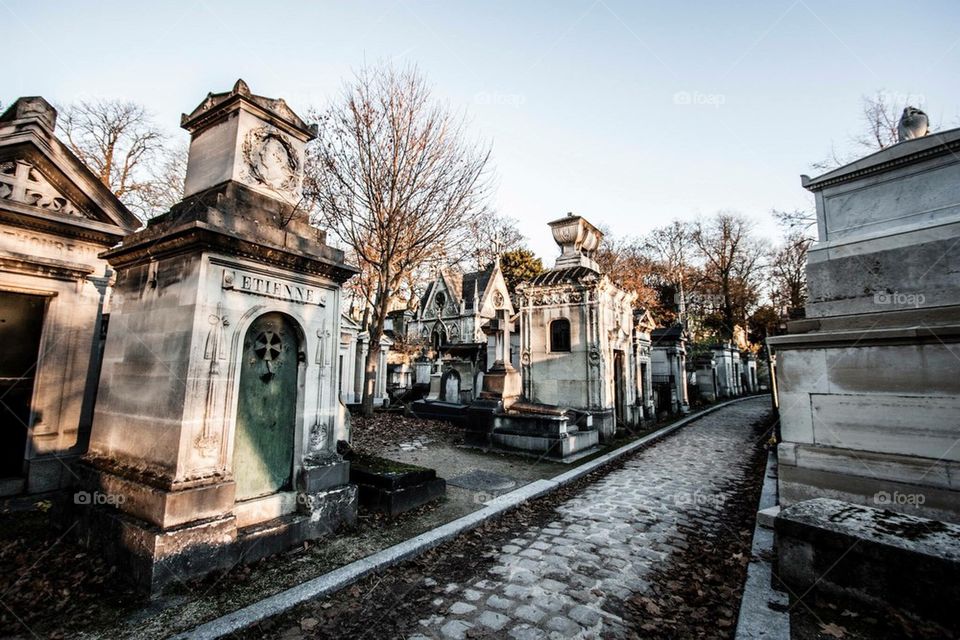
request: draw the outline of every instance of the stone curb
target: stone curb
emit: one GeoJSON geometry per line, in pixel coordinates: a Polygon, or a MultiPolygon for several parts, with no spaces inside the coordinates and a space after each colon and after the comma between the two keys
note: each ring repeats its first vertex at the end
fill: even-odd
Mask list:
{"type": "Polygon", "coordinates": [[[757,396],[744,396],[715,405],[680,420],[567,472],[548,480],[538,480],[490,500],[479,510],[366,557],[196,627],[191,630],[173,637],[173,640],[214,640],[243,629],[262,620],[290,609],[308,600],[324,596],[339,590],[376,571],[382,570],[416,556],[518,506],[567,485],[612,462],[630,454],[647,444],[657,440],[698,419],[727,406],[757,396]]]}
{"type": "Polygon", "coordinates": [[[761,517],[761,512],[775,508],[778,503],[777,483],[778,471],[775,451],[771,450],[768,454],[763,487],[759,503],[758,516],[753,535],[750,562],[747,568],[747,576],[744,586],[736,631],[735,640],[790,640],[789,598],[786,594],[776,590],[772,587],[773,571],[770,561],[764,558],[772,557],[774,549],[774,537],[770,517],[761,517]],[[776,604],[777,610],[770,607],[776,604]]]}

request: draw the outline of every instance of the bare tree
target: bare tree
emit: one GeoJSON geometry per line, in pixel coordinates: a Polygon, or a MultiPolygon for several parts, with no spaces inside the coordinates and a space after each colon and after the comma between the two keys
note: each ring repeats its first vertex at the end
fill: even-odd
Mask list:
{"type": "Polygon", "coordinates": [[[171,156],[165,149],[166,136],[154,123],[151,116],[144,107],[133,102],[116,100],[80,101],[61,109],[57,125],[72,150],[125,205],[144,219],[169,206],[173,181],[170,175],[176,175],[183,158],[171,156]]]}
{"type": "Polygon", "coordinates": [[[786,210],[772,209],[771,214],[776,220],[780,226],[789,232],[796,232],[806,236],[812,231],[817,222],[815,211],[807,209],[786,210]]]}
{"type": "Polygon", "coordinates": [[[526,238],[519,230],[515,219],[499,215],[478,216],[468,223],[471,240],[463,265],[464,270],[478,270],[482,269],[492,262],[497,254],[526,248],[526,238]]]}
{"type": "Polygon", "coordinates": [[[659,304],[659,296],[653,285],[655,278],[656,265],[642,240],[628,237],[617,238],[604,229],[605,240],[597,253],[596,259],[604,273],[612,280],[625,290],[636,293],[637,297],[637,305],[646,309],[652,309],[659,304]]]}
{"type": "Polygon", "coordinates": [[[145,185],[143,192],[144,205],[149,206],[151,213],[163,213],[182,200],[188,159],[188,148],[185,144],[170,148],[165,148],[151,168],[151,178],[145,185]]]}
{"type": "Polygon", "coordinates": [[[694,226],[692,237],[693,243],[702,262],[702,281],[718,298],[719,314],[717,330],[723,339],[733,339],[734,327],[738,325],[745,327],[749,311],[759,298],[759,278],[763,265],[761,259],[765,254],[763,243],[752,235],[750,222],[738,214],[719,212],[706,221],[698,221],[694,226]]]}
{"type": "Polygon", "coordinates": [[[695,272],[692,257],[692,239],[693,229],[690,223],[679,220],[674,220],[668,225],[654,229],[646,236],[646,249],[656,263],[655,272],[661,283],[661,289],[669,292],[673,300],[664,301],[671,309],[673,317],[681,321],[685,320],[687,286],[695,272]]]}
{"type": "Polygon", "coordinates": [[[387,66],[363,68],[345,87],[342,96],[319,116],[319,137],[311,147],[312,166],[306,183],[318,205],[318,219],[352,252],[369,279],[363,328],[369,332],[370,346],[366,359],[362,409],[365,415],[372,414],[374,379],[386,314],[409,273],[437,253],[460,245],[468,239],[468,220],[486,213],[489,185],[487,178],[489,150],[466,140],[463,118],[436,104],[422,75],[414,68],[397,69],[387,66]]]}
{"type": "Polygon", "coordinates": [[[788,233],[784,239],[783,244],[770,251],[770,263],[772,280],[771,298],[775,306],[788,315],[804,307],[807,298],[806,279],[806,270],[807,254],[812,243],[812,239],[800,232],[794,231],[788,233]]]}
{"type": "Polygon", "coordinates": [[[873,96],[862,96],[862,120],[864,127],[864,131],[854,137],[854,142],[870,152],[884,149],[898,142],[898,124],[901,113],[909,100],[908,96],[904,104],[893,104],[887,93],[879,91],[873,96]]]}

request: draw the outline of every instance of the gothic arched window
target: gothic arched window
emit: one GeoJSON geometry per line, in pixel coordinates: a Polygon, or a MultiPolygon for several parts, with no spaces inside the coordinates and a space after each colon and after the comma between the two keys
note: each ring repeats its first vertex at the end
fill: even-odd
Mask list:
{"type": "Polygon", "coordinates": [[[571,351],[570,323],[568,319],[563,318],[551,321],[550,328],[550,352],[567,352],[571,351]]]}

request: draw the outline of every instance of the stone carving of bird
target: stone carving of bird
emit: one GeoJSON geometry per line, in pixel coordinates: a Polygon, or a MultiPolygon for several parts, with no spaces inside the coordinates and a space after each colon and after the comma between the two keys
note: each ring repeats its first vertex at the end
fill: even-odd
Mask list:
{"type": "Polygon", "coordinates": [[[903,141],[912,139],[922,137],[928,134],[929,121],[926,113],[921,110],[911,106],[908,106],[904,109],[898,125],[898,141],[903,141]]]}

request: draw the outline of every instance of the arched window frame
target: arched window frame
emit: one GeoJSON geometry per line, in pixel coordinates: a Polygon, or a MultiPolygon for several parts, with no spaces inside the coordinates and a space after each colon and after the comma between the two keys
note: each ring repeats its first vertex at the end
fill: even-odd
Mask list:
{"type": "Polygon", "coordinates": [[[569,319],[565,318],[559,318],[552,321],[549,326],[550,351],[556,353],[571,352],[571,327],[569,319]]]}

